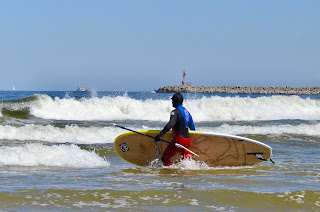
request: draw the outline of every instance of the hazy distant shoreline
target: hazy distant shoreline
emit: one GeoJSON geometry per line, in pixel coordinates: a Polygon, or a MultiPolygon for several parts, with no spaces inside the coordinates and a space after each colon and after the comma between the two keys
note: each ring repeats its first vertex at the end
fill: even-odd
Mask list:
{"type": "Polygon", "coordinates": [[[238,86],[201,86],[179,85],[174,85],[172,86],[165,86],[160,88],[155,91],[157,93],[173,93],[177,92],[190,93],[228,93],[237,94],[235,93],[242,94],[271,94],[294,95],[320,95],[320,87],[260,87],[238,86]]]}

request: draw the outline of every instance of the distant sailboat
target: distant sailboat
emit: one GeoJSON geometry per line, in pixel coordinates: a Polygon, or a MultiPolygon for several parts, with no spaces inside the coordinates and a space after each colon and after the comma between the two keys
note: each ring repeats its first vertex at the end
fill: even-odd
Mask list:
{"type": "Polygon", "coordinates": [[[15,91],[14,85],[12,90],[15,91]]]}

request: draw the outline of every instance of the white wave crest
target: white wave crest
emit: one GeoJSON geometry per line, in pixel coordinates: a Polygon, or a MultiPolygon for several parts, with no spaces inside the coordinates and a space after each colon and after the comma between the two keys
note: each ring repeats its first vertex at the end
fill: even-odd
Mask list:
{"type": "Polygon", "coordinates": [[[61,99],[57,97],[53,99],[46,95],[39,95],[38,100],[31,105],[30,112],[33,115],[37,117],[47,119],[70,120],[150,120],[155,121],[164,120],[162,116],[164,113],[168,117],[171,108],[167,101],[161,100],[137,100],[124,96],[98,98],[94,97],[89,99],[82,98],[84,99],[77,100],[73,98],[66,99],[66,98],[61,99]]]}
{"type": "MultiPolygon", "coordinates": [[[[57,143],[89,144],[108,143],[113,143],[117,136],[127,131],[113,127],[90,127],[86,128],[73,125],[60,128],[48,125],[47,126],[37,125],[28,125],[17,127],[8,125],[4,126],[0,126],[0,140],[34,141],[57,143]]],[[[201,127],[197,128],[198,131],[224,133],[222,134],[245,135],[280,135],[287,134],[294,135],[313,136],[317,137],[320,136],[320,124],[307,124],[303,123],[298,125],[265,125],[261,126],[241,125],[233,125],[225,124],[215,127],[201,127]]],[[[135,130],[158,130],[162,127],[149,127],[144,126],[135,130]]]]}
{"type": "Polygon", "coordinates": [[[307,124],[291,125],[287,124],[283,125],[268,125],[262,126],[234,125],[224,124],[218,127],[207,127],[199,128],[196,130],[205,131],[212,131],[226,134],[243,135],[278,135],[288,134],[292,135],[315,136],[317,137],[320,136],[320,124],[307,124]]]}
{"type": "Polygon", "coordinates": [[[36,143],[38,144],[26,144],[22,146],[16,146],[12,147],[4,146],[0,147],[0,164],[7,166],[43,166],[66,167],[85,168],[108,167],[110,166],[110,163],[97,155],[96,153],[82,150],[76,145],[66,145],[46,146],[42,144],[36,143]]]}
{"type": "Polygon", "coordinates": [[[272,96],[270,97],[265,97],[253,98],[247,97],[243,98],[237,97],[215,97],[198,99],[186,102],[186,107],[191,111],[196,121],[211,121],[215,120],[224,121],[241,121],[264,120],[298,119],[309,120],[320,120],[320,101],[312,99],[304,99],[297,96],[272,96]]]}
{"type": "MultiPolygon", "coordinates": [[[[195,122],[216,121],[238,121],[295,119],[310,120],[320,120],[320,101],[313,99],[306,99],[296,96],[275,96],[254,98],[248,97],[224,97],[214,96],[212,97],[204,97],[197,99],[189,99],[185,100],[184,105],[191,113],[195,122]]],[[[130,98],[126,96],[108,97],[84,99],[77,100],[72,98],[65,98],[61,99],[57,97],[53,99],[46,95],[39,95],[37,101],[33,102],[30,108],[30,113],[37,117],[45,119],[72,120],[104,120],[108,121],[115,120],[144,120],[165,122],[169,120],[170,111],[174,109],[171,105],[171,100],[139,100],[130,98]]]]}
{"type": "Polygon", "coordinates": [[[65,126],[64,128],[60,128],[49,125],[46,126],[29,124],[31,125],[20,126],[22,127],[16,127],[8,125],[4,126],[0,125],[0,139],[5,140],[33,141],[39,141],[57,143],[66,143],[83,144],[106,143],[113,143],[114,139],[124,131],[118,128],[110,127],[105,127],[101,128],[93,127],[85,128],[73,125],[69,126],[65,126]]]}

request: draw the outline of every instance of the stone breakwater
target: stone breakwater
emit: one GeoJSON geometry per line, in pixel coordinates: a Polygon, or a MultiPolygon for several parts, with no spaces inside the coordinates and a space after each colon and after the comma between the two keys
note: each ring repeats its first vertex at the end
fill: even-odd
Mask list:
{"type": "Polygon", "coordinates": [[[292,95],[320,95],[320,87],[255,87],[233,86],[201,86],[179,85],[175,85],[173,86],[167,86],[159,88],[154,92],[159,93],[173,93],[177,92],[188,93],[222,93],[243,94],[269,94],[292,95]]]}

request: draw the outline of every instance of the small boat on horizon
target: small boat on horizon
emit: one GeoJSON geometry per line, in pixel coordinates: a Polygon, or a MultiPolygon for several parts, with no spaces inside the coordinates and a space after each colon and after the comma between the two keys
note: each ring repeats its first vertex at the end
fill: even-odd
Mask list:
{"type": "Polygon", "coordinates": [[[76,91],[81,92],[88,92],[88,89],[86,88],[82,85],[82,87],[79,83],[78,86],[78,87],[76,91]]]}

